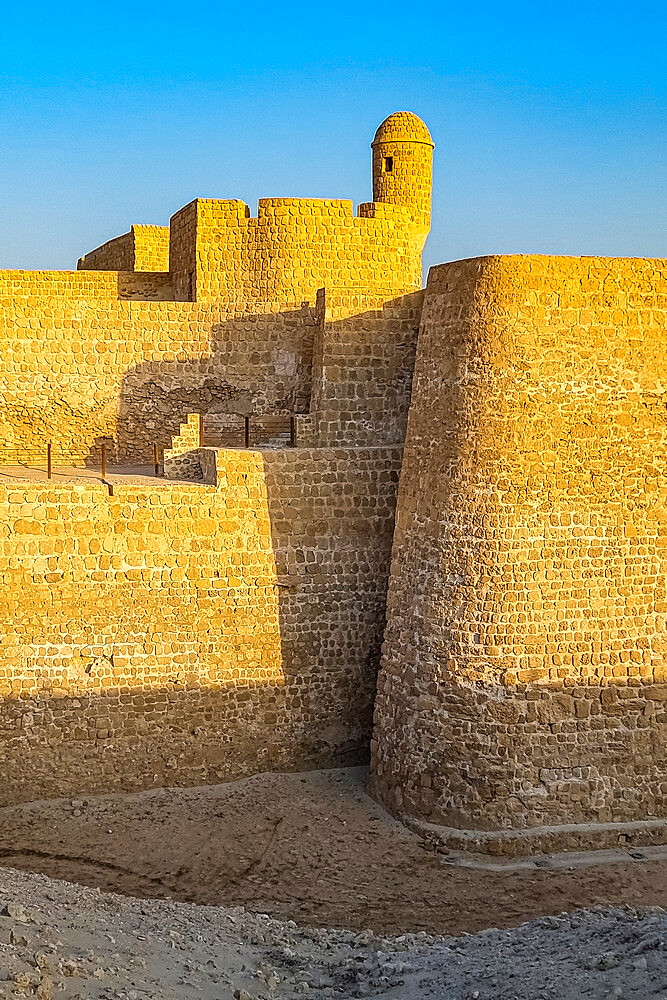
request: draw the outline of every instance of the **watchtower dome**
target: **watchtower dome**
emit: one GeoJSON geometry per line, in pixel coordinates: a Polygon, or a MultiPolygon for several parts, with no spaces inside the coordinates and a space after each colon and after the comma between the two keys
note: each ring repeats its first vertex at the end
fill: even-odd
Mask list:
{"type": "Polygon", "coordinates": [[[418,116],[410,112],[396,112],[384,120],[377,130],[371,146],[373,153],[373,200],[413,209],[420,228],[430,229],[433,141],[427,127],[418,116]]]}

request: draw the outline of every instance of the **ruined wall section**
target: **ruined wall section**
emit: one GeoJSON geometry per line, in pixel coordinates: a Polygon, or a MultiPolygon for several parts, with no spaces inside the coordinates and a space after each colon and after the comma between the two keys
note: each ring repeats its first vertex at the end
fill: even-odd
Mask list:
{"type": "Polygon", "coordinates": [[[330,766],[362,761],[367,752],[385,605],[400,449],[214,453],[219,487],[162,482],[154,486],[116,485],[111,496],[104,484],[3,482],[0,491],[0,804],[96,791],[214,782],[267,769],[330,766]]]}
{"type": "Polygon", "coordinates": [[[133,225],[129,232],[106,242],[80,258],[77,265],[77,269],[123,271],[164,272],[169,270],[169,227],[145,225],[133,225]]]}
{"type": "Polygon", "coordinates": [[[425,298],[399,498],[383,660],[379,681],[372,763],[374,790],[393,810],[458,829],[483,831],[577,823],[619,823],[667,815],[667,689],[665,468],[667,437],[665,422],[667,270],[664,260],[528,257],[489,257],[446,265],[431,270],[425,298]]]}
{"type": "Polygon", "coordinates": [[[0,272],[0,339],[3,361],[0,371],[0,464],[44,463],[47,441],[53,441],[54,462],[71,465],[99,460],[100,443],[107,441],[112,456],[123,462],[152,461],[153,441],[166,448],[190,412],[288,413],[308,409],[315,310],[308,305],[275,313],[258,310],[245,316],[232,316],[216,304],[164,301],[171,291],[170,275],[83,270],[75,272],[0,272]]]}

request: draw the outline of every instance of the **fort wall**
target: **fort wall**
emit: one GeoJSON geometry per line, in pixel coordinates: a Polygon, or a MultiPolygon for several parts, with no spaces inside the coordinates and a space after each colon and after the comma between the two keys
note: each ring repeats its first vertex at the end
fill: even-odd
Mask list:
{"type": "Polygon", "coordinates": [[[165,480],[106,482],[0,482],[0,800],[218,780],[267,768],[322,766],[365,759],[386,608],[387,621],[372,740],[372,788],[388,807],[452,845],[514,852],[536,846],[591,846],[640,821],[648,837],[667,836],[667,735],[665,323],[667,308],[667,266],[664,261],[524,256],[482,258],[434,267],[421,291],[421,254],[430,223],[432,141],[425,124],[401,111],[382,122],[373,141],[373,201],[354,208],[348,200],[262,198],[255,218],[241,200],[196,199],[175,214],[167,227],[139,226],[83,256],[76,272],[0,272],[0,464],[45,464],[47,442],[52,442],[54,466],[97,463],[104,443],[110,463],[152,463],[154,444],[164,455],[165,480]],[[407,439],[394,529],[397,483],[407,423],[407,439]]]}
{"type": "Polygon", "coordinates": [[[432,268],[425,296],[399,496],[384,647],[376,708],[372,766],[374,791],[394,811],[474,835],[483,846],[493,831],[564,824],[623,823],[667,814],[667,635],[665,627],[667,565],[665,371],[664,334],[667,304],[667,265],[665,261],[511,256],[483,258],[432,268]]]}
{"type": "Polygon", "coordinates": [[[171,483],[115,485],[111,496],[104,483],[3,483],[0,489],[0,803],[97,791],[217,781],[270,768],[297,768],[358,762],[366,758],[383,625],[400,448],[346,450],[214,451],[217,486],[171,483]]]}
{"type": "Polygon", "coordinates": [[[255,219],[241,200],[196,199],[172,216],[170,227],[138,226],[80,258],[78,272],[0,272],[0,346],[4,360],[0,376],[0,464],[44,462],[49,440],[56,460],[69,465],[96,462],[103,442],[112,460],[122,463],[152,462],[154,444],[167,449],[190,412],[203,412],[218,428],[225,425],[224,415],[301,415],[300,428],[321,442],[349,445],[400,441],[404,427],[417,322],[398,315],[403,305],[393,306],[401,337],[405,322],[413,324],[404,349],[398,345],[390,314],[358,321],[344,334],[341,322],[417,292],[422,282],[421,257],[430,219],[432,141],[424,124],[412,114],[400,113],[387,119],[376,133],[391,152],[391,181],[373,184],[378,200],[360,205],[355,217],[351,201],[325,199],[261,198],[255,219]],[[328,345],[318,372],[320,397],[329,407],[316,429],[311,400],[316,296],[323,287],[340,298],[336,328],[325,320],[324,337],[340,338],[340,346],[328,345]],[[382,388],[387,388],[386,408],[397,402],[398,431],[378,436],[382,388]],[[373,392],[356,437],[351,423],[362,416],[362,373],[373,392]],[[338,383],[339,397],[323,395],[321,377],[327,367],[338,383]],[[345,386],[338,361],[361,366],[345,386]]]}
{"type": "Polygon", "coordinates": [[[0,272],[0,339],[3,361],[0,371],[0,464],[44,464],[47,441],[52,440],[54,461],[68,466],[99,460],[100,443],[107,442],[110,457],[122,462],[152,462],[153,443],[166,448],[189,412],[306,412],[309,406],[314,328],[314,305],[269,314],[259,303],[253,313],[234,317],[218,305],[160,300],[171,293],[170,275],[82,270],[74,272],[0,272]]]}
{"type": "Polygon", "coordinates": [[[326,288],[318,293],[315,312],[316,322],[313,350],[312,391],[310,407],[313,441],[321,446],[336,445],[346,447],[402,443],[405,436],[423,295],[420,291],[386,300],[384,296],[326,288]]]}
{"type": "Polygon", "coordinates": [[[146,225],[133,225],[129,232],[108,241],[80,258],[77,269],[155,272],[167,272],[169,268],[169,227],[146,225]]]}
{"type": "Polygon", "coordinates": [[[358,217],[353,215],[352,201],[319,199],[267,198],[259,200],[257,217],[251,217],[247,204],[237,200],[198,199],[183,207],[171,220],[170,270],[173,277],[176,298],[204,302],[213,300],[232,312],[247,311],[259,300],[272,312],[299,305],[305,300],[313,303],[318,288],[361,288],[368,294],[389,298],[422,288],[421,255],[428,230],[415,226],[414,213],[405,206],[377,203],[360,204],[358,217]]]}
{"type": "Polygon", "coordinates": [[[314,414],[317,443],[356,446],[403,442],[423,292],[386,299],[384,295],[346,289],[322,292],[319,301],[273,312],[273,304],[256,304],[254,313],[231,315],[219,303],[171,302],[172,278],[168,273],[83,271],[72,272],[0,272],[0,341],[4,346],[0,385],[0,464],[44,464],[48,440],[52,442],[54,461],[68,466],[99,462],[101,444],[106,442],[110,459],[120,463],[153,462],[153,445],[166,449],[191,411],[207,414],[207,428],[219,432],[226,424],[225,415],[314,414]]]}

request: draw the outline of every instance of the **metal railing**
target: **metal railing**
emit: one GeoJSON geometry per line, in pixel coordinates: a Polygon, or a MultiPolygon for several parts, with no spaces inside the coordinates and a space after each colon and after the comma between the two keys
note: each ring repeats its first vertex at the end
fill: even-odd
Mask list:
{"type": "MultiPolygon", "coordinates": [[[[230,414],[205,414],[200,412],[198,416],[198,447],[241,447],[245,448],[265,446],[274,447],[287,446],[296,448],[296,415],[284,415],[262,414],[252,415],[230,414]],[[218,418],[222,426],[206,429],[205,422],[207,417],[218,418]]],[[[53,443],[50,439],[46,444],[46,469],[47,479],[51,480],[55,468],[53,443]]],[[[100,446],[100,478],[105,481],[107,474],[109,445],[103,441],[100,446]]],[[[154,476],[159,477],[161,473],[160,448],[157,442],[152,442],[154,476]]],[[[61,468],[70,468],[64,462],[61,468]]]]}
{"type": "Polygon", "coordinates": [[[199,435],[198,439],[200,447],[267,447],[296,446],[296,416],[290,415],[258,414],[254,415],[228,414],[207,414],[199,413],[199,435]]]}
{"type": "MultiPolygon", "coordinates": [[[[53,442],[49,440],[46,446],[46,467],[47,479],[52,480],[54,468],[53,459],[53,442]]],[[[103,442],[100,447],[100,479],[106,480],[107,470],[108,445],[103,442]]],[[[153,442],[153,468],[155,477],[160,477],[160,469],[159,446],[157,442],[153,442]]],[[[69,468],[69,466],[63,465],[62,468],[69,468]]],[[[84,466],[88,469],[91,466],[84,466]]]]}

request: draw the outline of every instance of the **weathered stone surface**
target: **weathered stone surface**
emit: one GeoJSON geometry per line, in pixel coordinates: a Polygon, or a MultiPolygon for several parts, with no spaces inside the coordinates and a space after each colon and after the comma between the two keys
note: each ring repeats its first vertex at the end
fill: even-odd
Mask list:
{"type": "Polygon", "coordinates": [[[407,422],[409,433],[393,542],[393,568],[373,746],[373,787],[391,808],[463,831],[505,830],[576,822],[615,823],[664,816],[667,808],[665,573],[665,261],[492,256],[436,267],[421,291],[421,254],[430,221],[432,140],[424,123],[402,111],[383,122],[373,139],[373,202],[358,206],[343,200],[261,199],[255,219],[239,200],[196,199],[171,217],[170,228],[139,226],[81,258],[77,272],[0,272],[0,462],[44,464],[49,440],[55,465],[98,462],[102,443],[110,460],[152,462],[155,444],[172,481],[153,487],[0,483],[0,750],[4,799],[213,779],[259,769],[361,759],[365,755],[383,625],[398,473],[407,422]],[[232,451],[218,448],[245,443],[245,417],[253,417],[247,444],[276,451],[232,451]]]}
{"type": "Polygon", "coordinates": [[[517,256],[464,261],[432,268],[425,294],[399,498],[383,659],[376,708],[372,766],[374,791],[394,810],[462,830],[487,830],[569,823],[627,822],[667,815],[667,718],[664,699],[667,524],[665,476],[667,429],[665,421],[667,270],[665,261],[517,256]]]}

